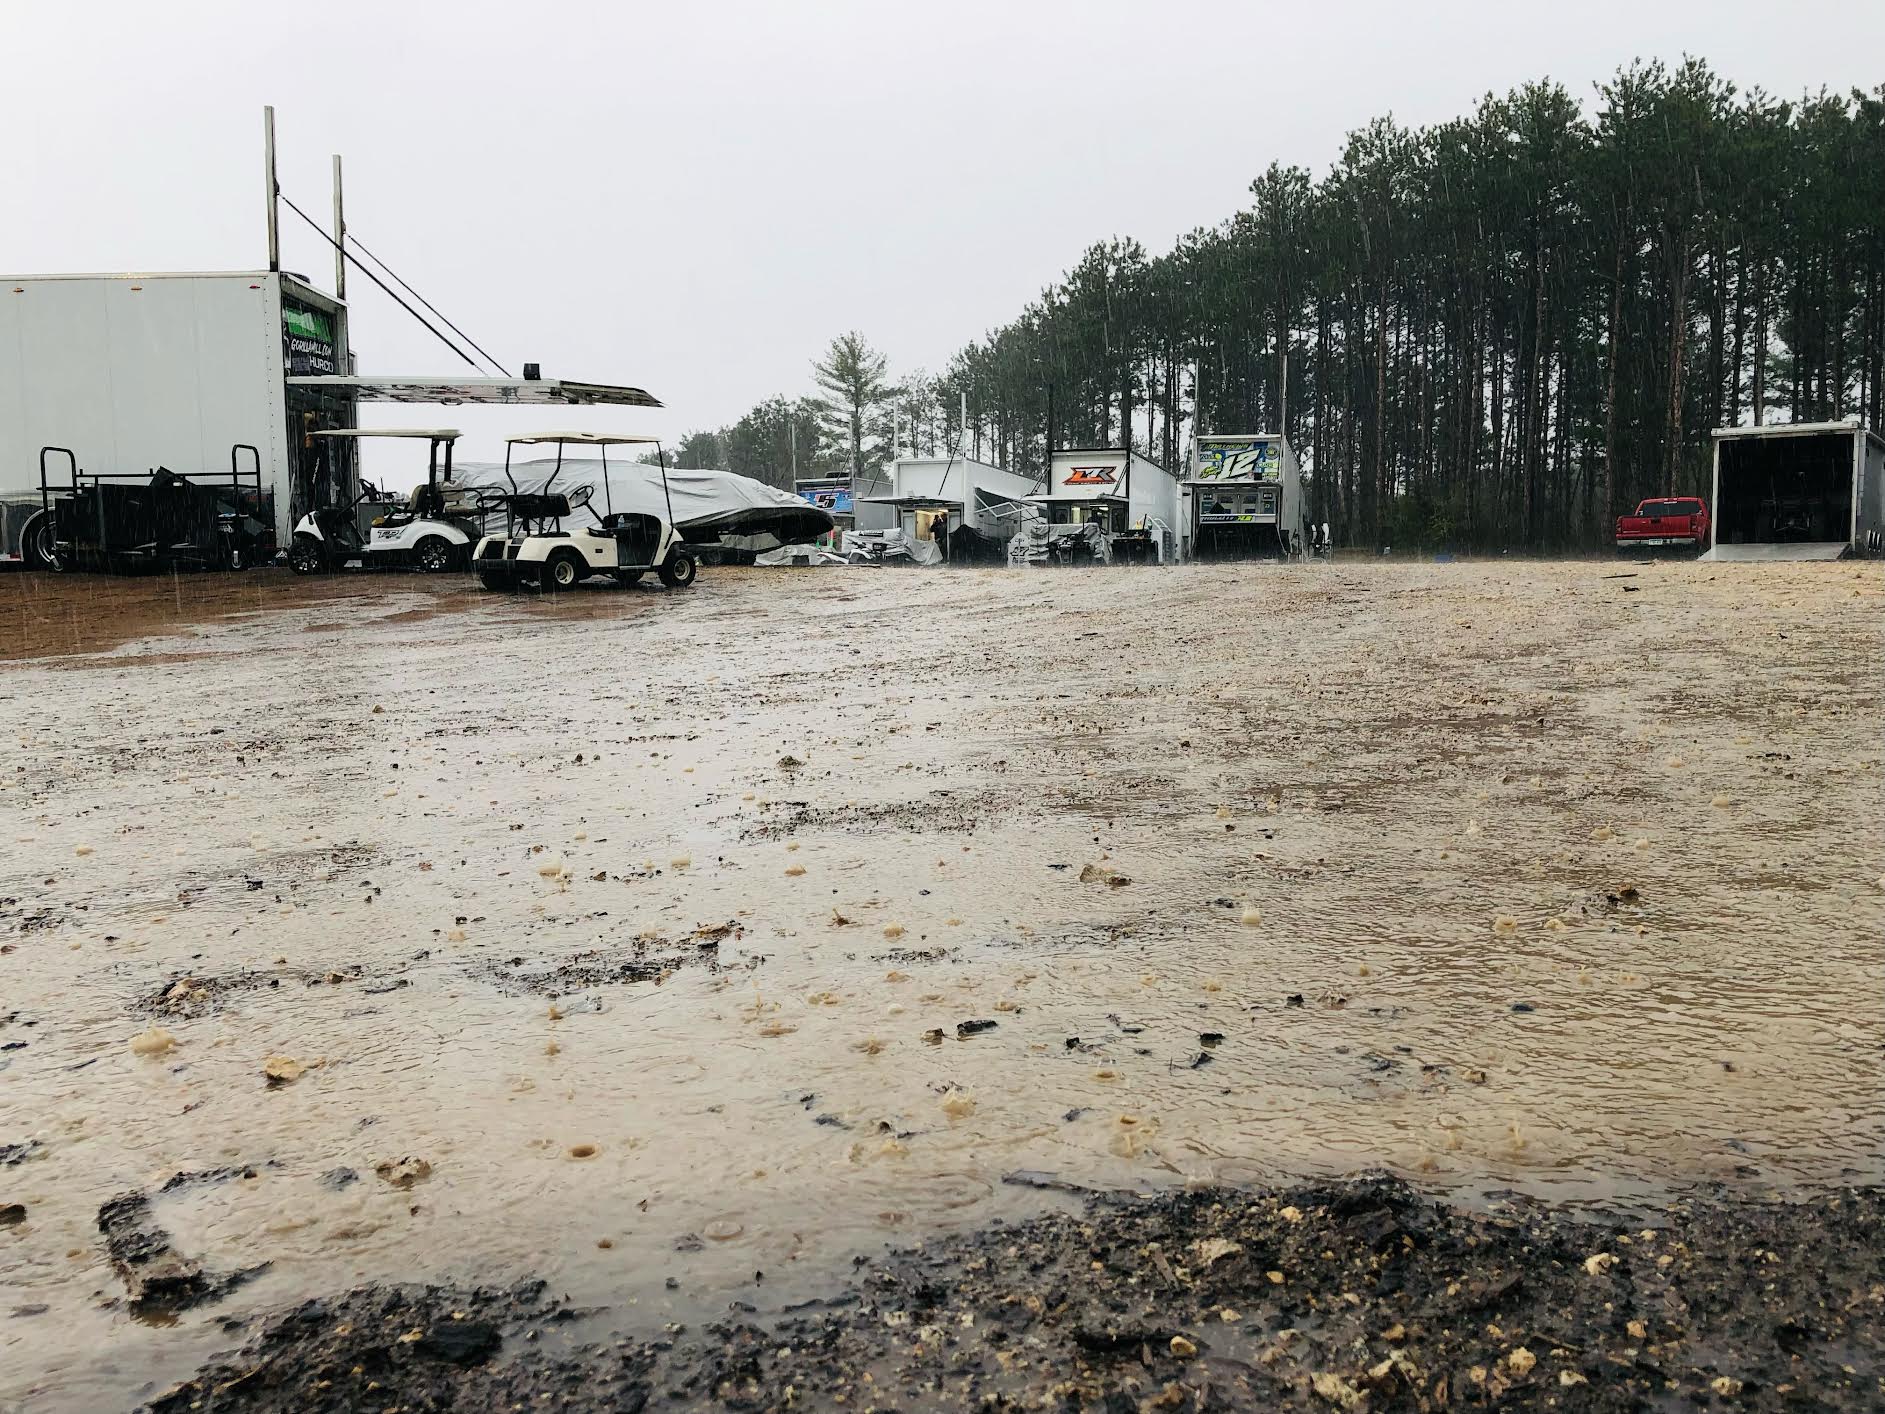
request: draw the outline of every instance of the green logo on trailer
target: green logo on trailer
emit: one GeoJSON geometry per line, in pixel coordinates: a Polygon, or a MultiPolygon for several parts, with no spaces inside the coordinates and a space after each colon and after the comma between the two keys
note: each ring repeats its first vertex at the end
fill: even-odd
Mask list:
{"type": "Polygon", "coordinates": [[[319,312],[284,304],[283,311],[283,326],[289,334],[330,343],[333,339],[332,327],[326,315],[319,312]]]}

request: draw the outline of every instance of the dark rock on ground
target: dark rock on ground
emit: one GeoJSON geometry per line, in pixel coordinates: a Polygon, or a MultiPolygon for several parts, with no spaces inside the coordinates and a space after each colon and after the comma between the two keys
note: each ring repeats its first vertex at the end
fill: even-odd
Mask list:
{"type": "MultiPolygon", "coordinates": [[[[139,1190],[119,1195],[100,1206],[96,1220],[113,1266],[126,1286],[131,1309],[138,1314],[175,1313],[219,1297],[266,1269],[267,1263],[230,1273],[214,1273],[174,1248],[169,1234],[155,1221],[150,1195],[139,1190]]],[[[180,1173],[167,1182],[159,1192],[170,1192],[237,1175],[241,1170],[221,1170],[202,1173],[180,1173]]]]}

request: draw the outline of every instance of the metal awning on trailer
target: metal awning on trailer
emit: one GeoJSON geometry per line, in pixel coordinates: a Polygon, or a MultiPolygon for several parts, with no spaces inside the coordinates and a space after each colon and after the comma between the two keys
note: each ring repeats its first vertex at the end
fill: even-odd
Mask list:
{"type": "Polygon", "coordinates": [[[858,503],[891,506],[904,510],[961,509],[965,502],[959,498],[948,498],[914,495],[900,497],[892,496],[876,496],[857,498],[858,503]]]}
{"type": "Polygon", "coordinates": [[[329,438],[408,438],[434,440],[454,440],[463,434],[457,429],[354,428],[356,429],[327,429],[312,431],[311,436],[329,438]]]}
{"type": "Polygon", "coordinates": [[[353,394],[359,401],[453,405],[457,404],[623,406],[662,408],[663,404],[643,389],[625,386],[596,384],[557,379],[467,378],[417,376],[297,375],[285,379],[289,386],[353,394]]]}

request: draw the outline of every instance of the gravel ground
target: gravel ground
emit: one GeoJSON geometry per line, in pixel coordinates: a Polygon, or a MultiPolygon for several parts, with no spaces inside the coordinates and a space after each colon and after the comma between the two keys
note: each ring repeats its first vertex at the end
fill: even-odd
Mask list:
{"type": "Polygon", "coordinates": [[[1885,1199],[1877,1189],[1840,1191],[1794,1205],[1692,1199],[1622,1221],[1597,1221],[1517,1200],[1472,1213],[1432,1202],[1393,1178],[1368,1178],[1267,1193],[1203,1190],[1149,1199],[1093,1201],[1084,1215],[1051,1217],[873,1261],[811,1308],[762,1325],[740,1317],[567,1347],[555,1335],[573,1314],[538,1284],[503,1292],[373,1287],[304,1304],[260,1329],[238,1352],[150,1402],[156,1414],[199,1410],[852,1409],[1349,1410],[1706,1408],[1868,1410],[1885,1402],[1885,1199]]]}

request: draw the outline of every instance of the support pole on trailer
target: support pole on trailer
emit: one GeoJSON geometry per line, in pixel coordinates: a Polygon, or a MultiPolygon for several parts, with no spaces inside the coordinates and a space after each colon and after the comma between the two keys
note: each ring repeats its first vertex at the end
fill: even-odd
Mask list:
{"type": "Polygon", "coordinates": [[[345,250],[346,230],[343,211],[342,160],[339,154],[333,154],[332,159],[333,214],[333,237],[335,248],[335,292],[337,300],[346,301],[346,258],[345,250]]]}
{"type": "Polygon", "coordinates": [[[267,249],[268,271],[280,272],[280,254],[277,201],[279,190],[276,171],[276,154],[274,112],[272,105],[264,105],[265,179],[267,224],[267,249]]]}

